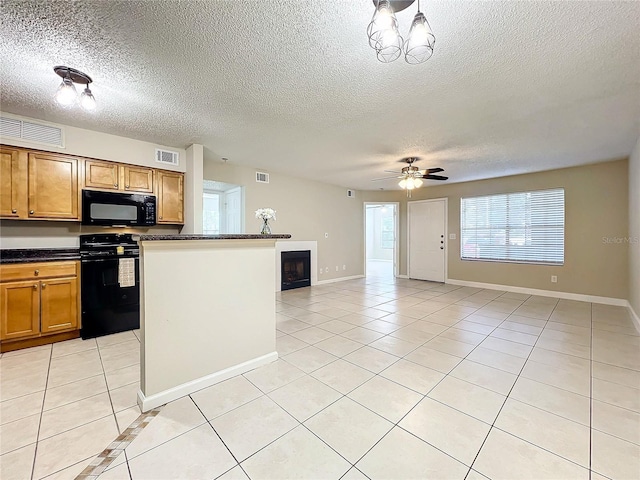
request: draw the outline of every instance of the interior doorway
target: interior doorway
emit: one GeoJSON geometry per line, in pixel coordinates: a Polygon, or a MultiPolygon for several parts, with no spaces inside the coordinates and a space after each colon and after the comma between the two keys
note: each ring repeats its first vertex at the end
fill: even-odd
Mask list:
{"type": "Polygon", "coordinates": [[[203,185],[203,234],[221,234],[244,233],[244,189],[242,186],[209,180],[204,180],[203,185]]]}
{"type": "Polygon", "coordinates": [[[398,203],[373,203],[365,202],[365,276],[383,279],[392,279],[397,275],[398,255],[397,241],[398,235],[398,203]]]}

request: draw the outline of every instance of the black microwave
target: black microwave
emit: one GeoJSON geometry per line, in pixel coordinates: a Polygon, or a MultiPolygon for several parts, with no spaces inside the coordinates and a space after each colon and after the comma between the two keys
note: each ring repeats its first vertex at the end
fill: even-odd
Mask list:
{"type": "Polygon", "coordinates": [[[82,224],[98,226],[152,226],[156,224],[156,197],[151,195],[82,190],[82,224]]]}

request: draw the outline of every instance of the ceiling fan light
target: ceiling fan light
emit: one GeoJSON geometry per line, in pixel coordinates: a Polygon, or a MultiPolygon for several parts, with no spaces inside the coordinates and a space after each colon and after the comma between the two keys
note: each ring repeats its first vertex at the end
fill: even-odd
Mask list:
{"type": "Polygon", "coordinates": [[[407,38],[404,43],[405,59],[408,64],[418,64],[427,61],[433,54],[435,42],[435,37],[426,18],[422,12],[418,11],[414,18],[407,38]]]}
{"type": "Polygon", "coordinates": [[[407,185],[407,181],[406,179],[402,179],[399,183],[398,185],[403,189],[405,189],[407,185]]]}
{"type": "Polygon", "coordinates": [[[406,182],[406,189],[409,190],[413,190],[415,187],[415,180],[411,177],[409,177],[406,182]]]}
{"type": "Polygon", "coordinates": [[[92,111],[95,110],[97,106],[95,98],[87,85],[81,96],[80,100],[80,104],[82,108],[88,111],[92,111]]]}
{"type": "Polygon", "coordinates": [[[420,187],[423,185],[423,180],[419,178],[415,178],[414,180],[414,184],[415,188],[419,188],[420,187]]]}
{"type": "Polygon", "coordinates": [[[55,95],[55,98],[58,103],[63,106],[69,106],[76,102],[77,98],[77,92],[71,78],[67,76],[63,78],[63,80],[58,89],[55,95]]]}

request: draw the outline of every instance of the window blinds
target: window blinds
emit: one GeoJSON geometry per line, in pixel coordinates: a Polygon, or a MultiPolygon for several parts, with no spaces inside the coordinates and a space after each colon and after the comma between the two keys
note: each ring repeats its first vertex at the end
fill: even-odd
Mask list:
{"type": "Polygon", "coordinates": [[[463,198],[461,198],[461,259],[550,264],[564,264],[564,188],[463,198]]]}

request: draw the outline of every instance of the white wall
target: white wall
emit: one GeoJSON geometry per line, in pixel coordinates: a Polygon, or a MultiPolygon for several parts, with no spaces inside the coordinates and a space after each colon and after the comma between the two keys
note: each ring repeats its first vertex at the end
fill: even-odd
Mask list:
{"type": "Polygon", "coordinates": [[[640,317],[640,136],[629,160],[629,258],[630,267],[629,282],[629,288],[630,294],[629,301],[636,315],[640,317]]]}

